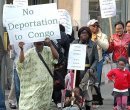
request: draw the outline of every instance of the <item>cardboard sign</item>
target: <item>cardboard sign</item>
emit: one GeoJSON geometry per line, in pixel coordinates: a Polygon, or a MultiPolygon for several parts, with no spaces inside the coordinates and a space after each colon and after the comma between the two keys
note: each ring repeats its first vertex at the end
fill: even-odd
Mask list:
{"type": "Polygon", "coordinates": [[[59,16],[60,18],[59,17],[60,21],[60,25],[61,23],[64,27],[65,25],[65,33],[71,35],[72,31],[72,28],[71,17],[69,13],[69,12],[64,9],[58,9],[59,16]]]}
{"type": "Polygon", "coordinates": [[[114,0],[99,0],[100,4],[101,16],[103,18],[107,18],[112,17],[116,15],[116,1],[114,0]]]}
{"type": "Polygon", "coordinates": [[[53,4],[36,5],[32,6],[25,6],[21,7],[13,5],[4,5],[3,16],[3,24],[5,25],[9,35],[10,43],[13,44],[16,42],[20,42],[21,41],[27,43],[33,42],[42,41],[47,37],[48,37],[51,39],[60,39],[60,35],[58,14],[57,7],[55,3],[51,3],[53,4]]]}
{"type": "Polygon", "coordinates": [[[86,53],[86,45],[82,44],[71,44],[70,47],[69,51],[68,64],[68,68],[67,66],[68,69],[77,70],[84,70],[85,69],[85,65],[86,53]]]}
{"type": "Polygon", "coordinates": [[[13,0],[13,5],[22,6],[28,6],[28,0],[13,0]]]}

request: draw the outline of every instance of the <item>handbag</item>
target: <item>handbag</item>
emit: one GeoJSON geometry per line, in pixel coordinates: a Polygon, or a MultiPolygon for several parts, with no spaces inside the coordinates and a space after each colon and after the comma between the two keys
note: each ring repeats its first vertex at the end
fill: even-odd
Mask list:
{"type": "Polygon", "coordinates": [[[43,63],[47,69],[53,79],[54,79],[54,76],[49,68],[46,63],[41,54],[37,51],[36,51],[40,59],[43,63]]]}

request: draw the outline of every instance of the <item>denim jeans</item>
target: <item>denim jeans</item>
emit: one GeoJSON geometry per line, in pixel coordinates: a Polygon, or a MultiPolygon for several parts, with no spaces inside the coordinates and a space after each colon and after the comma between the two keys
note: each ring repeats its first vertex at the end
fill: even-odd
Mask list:
{"type": "Polygon", "coordinates": [[[5,98],[0,84],[0,110],[6,110],[5,102],[5,98]]]}
{"type": "Polygon", "coordinates": [[[98,61],[97,68],[97,76],[99,83],[100,85],[101,83],[102,70],[103,65],[103,61],[102,59],[99,63],[98,61]]]}
{"type": "Polygon", "coordinates": [[[15,91],[17,102],[18,103],[19,102],[20,90],[20,82],[18,74],[16,69],[14,69],[14,81],[15,87],[15,91]]]}

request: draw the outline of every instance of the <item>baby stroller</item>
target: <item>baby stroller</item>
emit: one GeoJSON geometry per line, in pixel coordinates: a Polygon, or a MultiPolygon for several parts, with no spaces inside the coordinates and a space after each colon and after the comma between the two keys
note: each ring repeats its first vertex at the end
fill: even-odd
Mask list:
{"type": "Polygon", "coordinates": [[[100,93],[98,89],[98,84],[97,79],[95,73],[90,73],[86,72],[82,80],[81,81],[79,86],[82,91],[82,94],[85,101],[85,105],[87,110],[91,110],[90,109],[93,104],[96,104],[99,100],[100,98],[102,101],[101,94],[98,93],[100,93]]]}

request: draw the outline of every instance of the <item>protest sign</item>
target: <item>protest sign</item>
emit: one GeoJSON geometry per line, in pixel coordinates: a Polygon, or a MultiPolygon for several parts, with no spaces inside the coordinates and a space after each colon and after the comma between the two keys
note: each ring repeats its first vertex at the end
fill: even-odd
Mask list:
{"type": "Polygon", "coordinates": [[[116,4],[115,0],[99,0],[100,4],[101,16],[103,18],[107,18],[112,17],[116,15],[116,4]]]}
{"type": "Polygon", "coordinates": [[[65,28],[65,33],[71,35],[72,31],[72,28],[71,17],[68,11],[64,9],[58,9],[59,18],[60,20],[60,24],[62,24],[65,28]]]}
{"type": "Polygon", "coordinates": [[[48,37],[51,39],[60,39],[60,35],[59,24],[58,14],[57,7],[55,3],[51,3],[53,4],[36,5],[30,6],[25,6],[21,7],[13,5],[7,5],[9,4],[4,5],[3,16],[3,24],[5,25],[9,35],[10,43],[13,44],[16,42],[20,42],[21,41],[27,43],[33,42],[42,41],[47,37],[48,37]]]}
{"type": "Polygon", "coordinates": [[[69,54],[68,61],[68,68],[67,66],[68,69],[77,70],[84,70],[85,69],[85,65],[86,53],[86,45],[82,44],[70,44],[69,54]]]}
{"type": "Polygon", "coordinates": [[[28,0],[13,0],[13,5],[22,6],[28,6],[28,0]]]}

